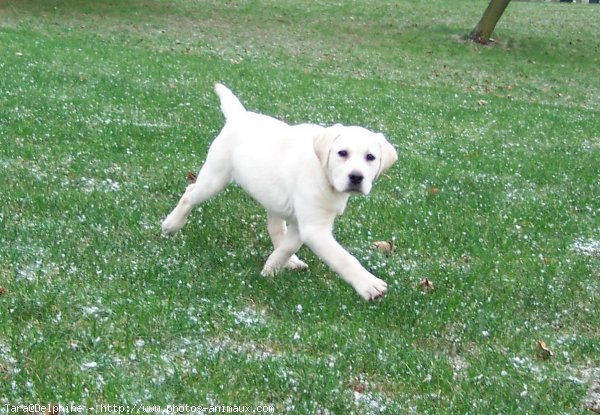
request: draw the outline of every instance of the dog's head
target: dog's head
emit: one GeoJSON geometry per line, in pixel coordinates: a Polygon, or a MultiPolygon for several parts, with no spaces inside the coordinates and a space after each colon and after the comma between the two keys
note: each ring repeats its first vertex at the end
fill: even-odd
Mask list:
{"type": "Polygon", "coordinates": [[[326,129],[314,139],[314,150],[324,169],[331,185],[337,192],[360,193],[367,195],[371,190],[373,181],[375,180],[397,160],[397,152],[381,133],[374,133],[364,128],[354,126],[348,127],[337,124],[326,129]]]}

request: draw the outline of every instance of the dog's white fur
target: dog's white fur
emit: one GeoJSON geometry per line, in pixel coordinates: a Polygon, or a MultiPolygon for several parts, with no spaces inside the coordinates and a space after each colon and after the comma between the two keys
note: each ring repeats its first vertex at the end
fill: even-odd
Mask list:
{"type": "Polygon", "coordinates": [[[308,266],[295,255],[303,243],[345,280],[365,299],[371,300],[386,294],[387,284],[369,272],[333,238],[332,230],[335,217],[344,211],[350,193],[368,194],[374,181],[397,160],[396,150],[382,135],[357,126],[348,127],[337,124],[328,128],[307,124],[292,126],[271,117],[247,111],[231,91],[219,83],[214,89],[221,101],[221,108],[226,120],[224,128],[213,142],[195,183],[191,183],[175,208],[162,223],[163,233],[173,234],[183,227],[193,207],[217,194],[231,181],[237,183],[266,208],[268,215],[268,231],[275,249],[268,258],[261,274],[265,276],[272,276],[282,268],[304,268],[308,266]]]}

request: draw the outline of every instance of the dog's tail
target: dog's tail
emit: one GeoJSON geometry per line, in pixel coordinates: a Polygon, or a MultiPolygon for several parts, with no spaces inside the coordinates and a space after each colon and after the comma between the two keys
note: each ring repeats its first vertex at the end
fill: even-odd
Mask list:
{"type": "Polygon", "coordinates": [[[221,103],[221,109],[226,119],[229,119],[238,115],[242,114],[246,112],[245,108],[236,96],[228,88],[221,84],[217,83],[214,88],[215,92],[219,96],[221,103]]]}

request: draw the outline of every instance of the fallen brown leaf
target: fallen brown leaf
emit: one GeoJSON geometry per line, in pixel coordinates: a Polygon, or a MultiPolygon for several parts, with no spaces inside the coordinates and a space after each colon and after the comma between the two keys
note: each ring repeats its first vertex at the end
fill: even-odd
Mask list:
{"type": "Polygon", "coordinates": [[[352,390],[360,394],[364,394],[367,389],[367,386],[364,381],[363,381],[359,379],[355,379],[353,383],[351,385],[352,390]]]}
{"type": "Polygon", "coordinates": [[[380,251],[386,253],[392,253],[395,251],[395,247],[393,241],[391,240],[389,241],[377,241],[373,243],[376,248],[380,251]]]}
{"type": "Polygon", "coordinates": [[[434,195],[438,194],[440,192],[440,188],[433,186],[432,186],[427,189],[428,194],[433,196],[434,195]]]}
{"type": "Polygon", "coordinates": [[[551,357],[554,355],[552,351],[547,347],[544,341],[540,340],[537,341],[539,347],[542,351],[545,357],[551,357]]]}
{"type": "Polygon", "coordinates": [[[426,293],[433,290],[434,289],[434,285],[428,278],[424,278],[420,283],[421,288],[424,293],[426,293]]]}
{"type": "Polygon", "coordinates": [[[7,292],[8,292],[6,288],[0,286],[0,296],[7,294],[7,292]]]}
{"type": "Polygon", "coordinates": [[[188,172],[186,177],[189,184],[193,184],[195,183],[197,178],[196,174],[192,172],[188,172]]]}

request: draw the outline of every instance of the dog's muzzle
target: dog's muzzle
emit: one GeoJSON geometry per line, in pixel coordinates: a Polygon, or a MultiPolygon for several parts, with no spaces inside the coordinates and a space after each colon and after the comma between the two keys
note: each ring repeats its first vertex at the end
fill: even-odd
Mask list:
{"type": "Polygon", "coordinates": [[[364,176],[359,172],[351,172],[348,177],[349,182],[348,183],[347,191],[350,192],[362,192],[362,183],[364,179],[364,176]]]}

